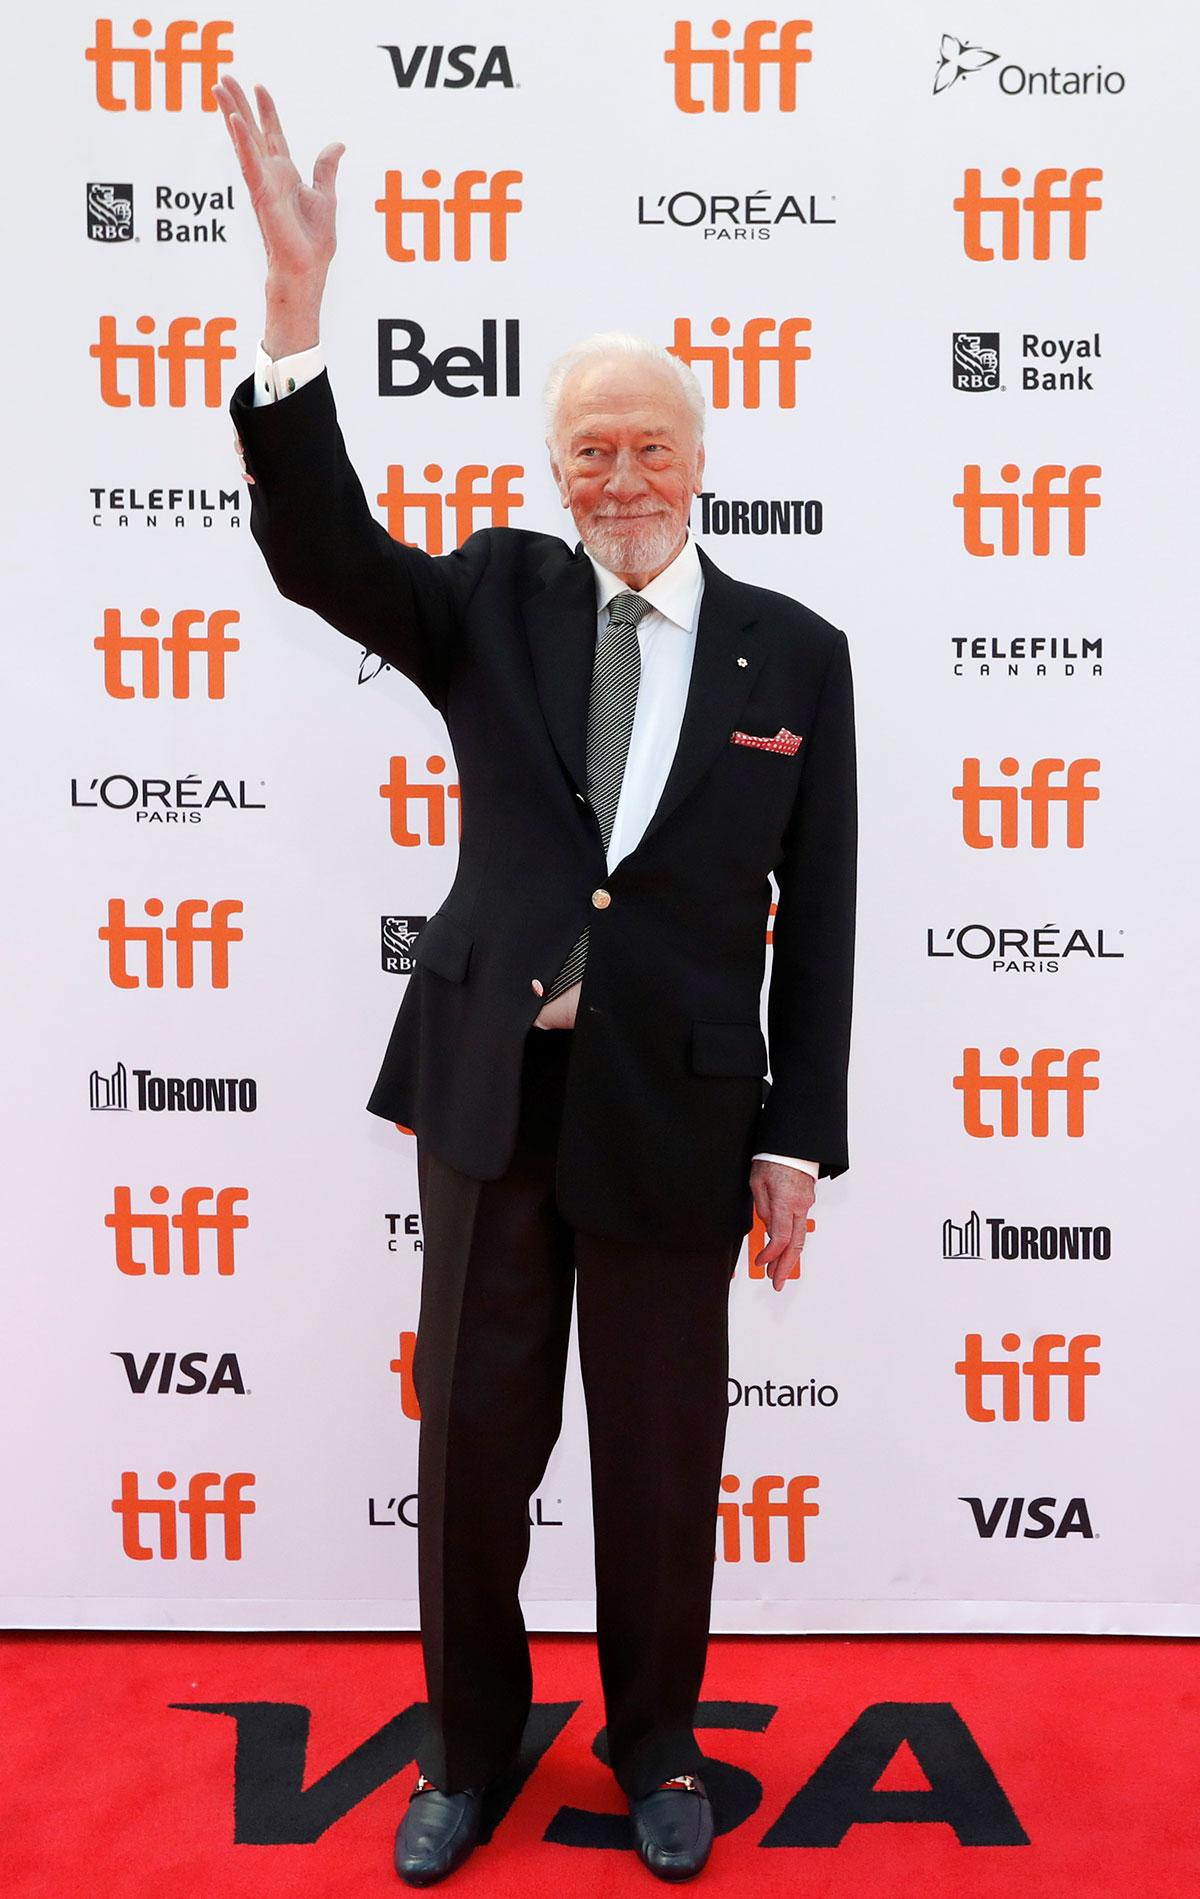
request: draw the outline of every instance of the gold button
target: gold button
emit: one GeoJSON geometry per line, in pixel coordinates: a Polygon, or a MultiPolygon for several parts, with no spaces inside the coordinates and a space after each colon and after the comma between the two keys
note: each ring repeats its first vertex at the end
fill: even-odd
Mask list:
{"type": "Polygon", "coordinates": [[[605,888],[599,888],[592,893],[591,901],[594,907],[602,909],[608,906],[612,900],[610,894],[605,888]]]}

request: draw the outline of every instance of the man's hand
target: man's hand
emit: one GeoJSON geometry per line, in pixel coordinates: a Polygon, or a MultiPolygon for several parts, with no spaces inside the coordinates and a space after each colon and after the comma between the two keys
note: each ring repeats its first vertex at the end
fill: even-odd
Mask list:
{"type": "Polygon", "coordinates": [[[268,261],[267,324],[263,339],[268,354],[273,358],[311,347],[319,340],[319,314],[325,279],[336,248],[336,173],[345,144],[327,144],[315,159],[312,187],[305,184],[293,163],[273,99],[264,86],[255,86],[261,124],[238,82],[228,76],[212,87],[235,149],[262,236],[268,261]]]}
{"type": "Polygon", "coordinates": [[[795,1267],[799,1267],[807,1230],[807,1216],[815,1200],[816,1182],[806,1171],[773,1161],[755,1160],[751,1164],[750,1187],[756,1211],[768,1234],[768,1242],[750,1262],[756,1268],[764,1265],[776,1290],[781,1290],[795,1267]]]}

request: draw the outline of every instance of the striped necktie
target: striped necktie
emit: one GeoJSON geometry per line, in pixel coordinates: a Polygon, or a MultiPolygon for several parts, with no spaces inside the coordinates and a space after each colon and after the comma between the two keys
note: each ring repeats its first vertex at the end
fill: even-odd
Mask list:
{"type": "MultiPolygon", "coordinates": [[[[586,776],[589,799],[597,815],[605,850],[609,846],[626,763],[636,707],[640,670],[640,656],[637,629],[639,621],[653,609],[651,603],[634,592],[623,591],[609,602],[607,627],[597,640],[590,694],[586,776]]],[[[581,978],[587,955],[588,931],[585,926],[544,998],[550,1001],[581,978]]]]}

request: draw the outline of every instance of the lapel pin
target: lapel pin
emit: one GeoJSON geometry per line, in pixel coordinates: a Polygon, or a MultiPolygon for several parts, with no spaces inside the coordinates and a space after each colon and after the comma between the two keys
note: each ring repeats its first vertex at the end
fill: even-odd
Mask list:
{"type": "Polygon", "coordinates": [[[738,656],[737,662],[739,666],[745,667],[748,663],[747,659],[743,656],[738,656]]]}

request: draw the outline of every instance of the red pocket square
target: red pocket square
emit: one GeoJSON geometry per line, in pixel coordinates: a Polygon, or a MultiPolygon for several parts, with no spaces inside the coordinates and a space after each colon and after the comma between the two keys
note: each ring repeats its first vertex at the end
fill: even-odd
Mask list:
{"type": "Polygon", "coordinates": [[[756,735],[735,729],[731,735],[731,741],[761,749],[793,756],[802,742],[802,736],[792,733],[785,727],[781,727],[774,737],[756,735]]]}

